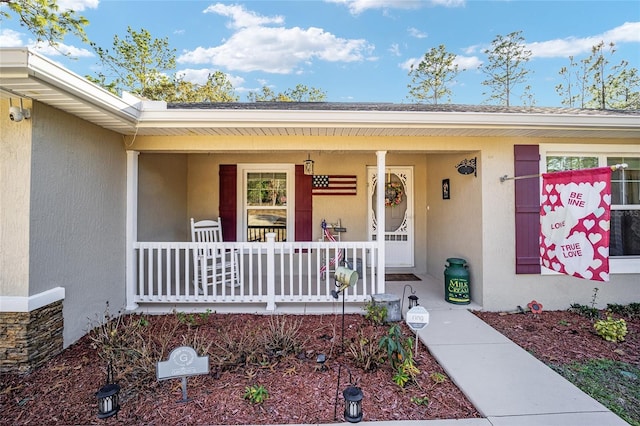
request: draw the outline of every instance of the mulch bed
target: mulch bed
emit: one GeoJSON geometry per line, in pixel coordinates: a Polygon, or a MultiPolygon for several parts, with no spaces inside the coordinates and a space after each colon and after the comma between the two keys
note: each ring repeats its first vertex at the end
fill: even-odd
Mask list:
{"type": "MultiPolygon", "coordinates": [[[[478,412],[450,380],[439,383],[431,374],[444,372],[421,343],[415,359],[420,372],[415,383],[401,388],[392,381],[393,371],[387,361],[372,373],[359,368],[348,354],[350,343],[358,344],[367,336],[381,336],[387,332],[389,326],[374,326],[361,315],[345,315],[345,353],[341,349],[342,315],[326,315],[287,316],[288,321],[300,320],[299,334],[305,339],[304,348],[300,353],[266,359],[259,363],[248,362],[234,367],[224,365],[218,346],[247,338],[248,330],[263,330],[269,327],[269,316],[238,314],[212,314],[192,325],[185,323],[166,325],[178,320],[177,315],[147,316],[149,323],[143,329],[151,336],[162,336],[167,329],[172,330],[172,338],[164,343],[168,351],[187,342],[209,343],[211,374],[188,378],[188,402],[183,404],[180,378],[157,382],[154,369],[142,372],[138,370],[116,372],[116,380],[122,388],[120,395],[121,409],[117,416],[102,420],[98,419],[95,393],[105,382],[105,363],[92,346],[92,341],[86,336],[38,370],[24,376],[0,375],[0,425],[120,424],[135,425],[171,425],[307,424],[343,422],[344,403],[342,392],[348,385],[350,373],[353,381],[363,392],[362,410],[366,421],[447,419],[481,417],[478,412]],[[268,399],[261,404],[251,404],[243,398],[246,386],[262,385],[269,391],[268,399]],[[326,371],[318,370],[318,354],[326,354],[326,371]],[[428,398],[428,405],[416,404],[411,397],[428,398]],[[338,370],[341,374],[338,388],[338,370]]],[[[402,323],[404,336],[413,336],[412,332],[402,323]]]]}
{"type": "MultiPolygon", "coordinates": [[[[481,319],[542,361],[548,364],[564,364],[604,358],[636,365],[640,365],[640,318],[626,319],[628,332],[623,342],[609,342],[598,335],[593,326],[593,321],[574,312],[566,311],[543,311],[539,314],[522,313],[473,312],[481,319]]],[[[604,310],[601,315],[606,318],[604,310]]]]}

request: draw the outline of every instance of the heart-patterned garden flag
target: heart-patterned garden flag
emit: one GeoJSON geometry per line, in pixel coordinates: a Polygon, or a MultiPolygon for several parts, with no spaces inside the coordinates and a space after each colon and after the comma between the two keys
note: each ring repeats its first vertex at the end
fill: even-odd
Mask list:
{"type": "Polygon", "coordinates": [[[589,280],[609,281],[609,244],[611,185],[611,167],[595,168],[542,174],[543,179],[540,215],[541,219],[540,248],[542,266],[561,273],[589,280]]]}

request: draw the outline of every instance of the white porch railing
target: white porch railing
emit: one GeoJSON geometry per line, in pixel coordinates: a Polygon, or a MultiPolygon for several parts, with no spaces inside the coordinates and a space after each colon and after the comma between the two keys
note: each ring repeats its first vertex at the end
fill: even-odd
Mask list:
{"type": "Polygon", "coordinates": [[[265,242],[190,243],[186,242],[134,242],[135,258],[135,279],[126,285],[136,287],[128,289],[127,294],[134,296],[127,304],[164,303],[172,304],[185,303],[221,304],[232,303],[264,303],[267,310],[275,310],[277,303],[335,302],[331,292],[336,289],[333,273],[336,265],[331,264],[341,250],[352,269],[358,269],[359,279],[356,285],[345,290],[344,294],[345,302],[364,302],[373,294],[385,291],[376,287],[377,242],[275,242],[273,238],[265,242]],[[199,277],[204,276],[206,266],[197,260],[197,249],[211,250],[238,251],[238,256],[223,256],[218,266],[229,273],[221,275],[217,282],[213,280],[202,285],[199,277]],[[323,265],[328,272],[322,273],[323,265]]]}

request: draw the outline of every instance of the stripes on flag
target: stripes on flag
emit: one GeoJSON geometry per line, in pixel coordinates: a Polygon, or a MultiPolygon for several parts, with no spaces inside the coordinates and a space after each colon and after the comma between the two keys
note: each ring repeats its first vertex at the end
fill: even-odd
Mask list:
{"type": "Polygon", "coordinates": [[[314,175],[312,181],[312,195],[357,195],[357,175],[314,175]]]}

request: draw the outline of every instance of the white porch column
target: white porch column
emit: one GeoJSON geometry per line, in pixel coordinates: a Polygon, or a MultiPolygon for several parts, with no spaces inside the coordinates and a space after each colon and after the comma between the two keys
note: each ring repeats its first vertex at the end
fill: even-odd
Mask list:
{"type": "Polygon", "coordinates": [[[137,217],[138,195],[138,160],[139,152],[135,151],[127,151],[126,200],[126,256],[125,260],[126,294],[126,310],[134,310],[139,306],[135,303],[137,268],[134,244],[137,242],[137,217]]]}
{"type": "Polygon", "coordinates": [[[377,240],[378,251],[377,262],[378,266],[377,283],[377,294],[385,293],[385,225],[386,221],[385,212],[385,181],[386,159],[386,151],[377,151],[377,184],[376,209],[377,231],[377,240]]]}

